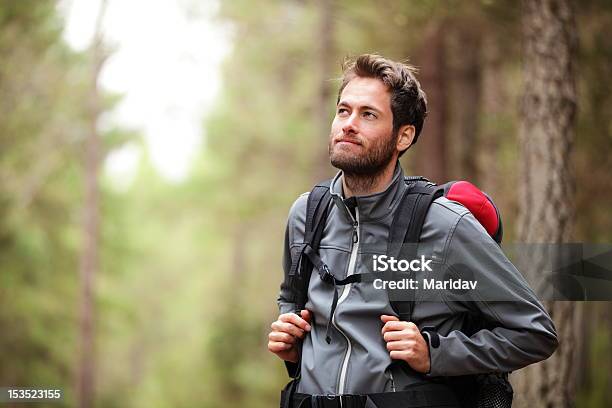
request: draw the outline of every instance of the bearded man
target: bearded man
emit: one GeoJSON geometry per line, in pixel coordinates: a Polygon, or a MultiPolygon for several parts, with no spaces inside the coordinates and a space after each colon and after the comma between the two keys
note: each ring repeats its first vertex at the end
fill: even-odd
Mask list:
{"type": "Polygon", "coordinates": [[[388,293],[366,281],[335,285],[348,277],[371,272],[363,258],[367,247],[388,243],[396,214],[408,187],[398,158],[416,143],[422,130],[427,110],[426,96],[416,79],[413,67],[375,55],[366,54],[346,63],[329,140],[330,163],[340,170],[329,184],[330,199],[317,250],[305,246],[308,193],[301,195],[290,209],[285,238],[284,278],[278,300],[280,315],[270,328],[268,349],[284,361],[292,380],[280,404],[286,407],[452,407],[464,404],[444,379],[488,373],[506,373],[549,357],[558,345],[552,321],[522,277],[471,213],[460,204],[443,197],[434,200],[424,220],[419,243],[438,264],[462,265],[483,281],[493,282],[493,290],[500,293],[512,292],[512,302],[464,301],[415,302],[410,321],[401,320],[390,302],[388,293]],[[300,310],[290,272],[305,253],[314,256],[314,267],[325,270],[308,277],[305,307],[300,310]],[[476,316],[487,325],[470,335],[465,332],[466,316],[476,316]],[[494,285],[496,276],[505,276],[505,284],[494,285]]]}

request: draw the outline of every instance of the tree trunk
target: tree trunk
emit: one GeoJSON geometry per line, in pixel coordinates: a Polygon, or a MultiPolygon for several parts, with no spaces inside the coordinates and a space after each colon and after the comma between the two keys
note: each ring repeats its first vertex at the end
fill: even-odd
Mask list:
{"type": "Polygon", "coordinates": [[[453,135],[457,152],[458,174],[453,174],[453,178],[467,179],[474,183],[479,183],[479,175],[477,157],[480,156],[477,148],[479,145],[477,141],[481,104],[481,39],[483,33],[476,23],[471,24],[469,19],[460,27],[455,37],[458,43],[453,44],[456,56],[454,63],[455,91],[457,95],[455,107],[457,123],[457,133],[453,135]]]}
{"type": "MultiPolygon", "coordinates": [[[[575,122],[577,100],[573,59],[576,53],[577,37],[573,13],[568,0],[524,0],[523,25],[525,46],[524,63],[524,92],[521,109],[521,118],[519,139],[521,144],[519,191],[519,236],[521,241],[527,243],[556,243],[569,242],[571,238],[574,190],[571,170],[571,156],[575,122]]],[[[576,388],[577,344],[578,323],[582,305],[574,302],[546,302],[545,306],[555,322],[560,342],[558,350],[549,360],[526,368],[516,376],[517,406],[562,408],[574,406],[576,388]]]]}
{"type": "Polygon", "coordinates": [[[424,176],[435,182],[440,183],[447,181],[447,155],[446,151],[447,109],[445,47],[443,23],[435,23],[427,28],[423,44],[425,44],[420,56],[420,78],[422,86],[427,95],[428,105],[428,115],[421,134],[415,146],[418,151],[416,158],[416,173],[424,176]]]}
{"type": "Polygon", "coordinates": [[[576,49],[576,29],[568,0],[557,0],[537,1],[525,0],[524,9],[525,60],[524,65],[525,90],[523,96],[520,128],[521,160],[520,172],[521,180],[519,192],[522,205],[519,227],[519,235],[526,242],[550,241],[557,242],[566,242],[571,238],[572,200],[574,189],[570,161],[573,142],[576,111],[576,90],[574,70],[572,62],[576,49]]]}
{"type": "Polygon", "coordinates": [[[497,38],[488,35],[483,41],[482,49],[483,63],[481,80],[482,98],[482,111],[483,117],[481,129],[480,147],[478,157],[478,168],[481,169],[478,185],[492,197],[500,208],[508,208],[507,203],[503,202],[503,197],[508,195],[503,193],[499,148],[500,142],[504,136],[502,123],[503,115],[507,107],[505,102],[507,95],[504,89],[504,82],[500,80],[502,73],[502,52],[497,38]]]}
{"type": "Polygon", "coordinates": [[[331,126],[330,105],[330,100],[332,92],[331,69],[331,64],[334,57],[334,43],[333,34],[334,30],[333,17],[333,0],[317,0],[317,8],[319,19],[319,24],[316,53],[317,63],[316,69],[317,73],[316,77],[318,88],[315,99],[314,116],[314,121],[317,144],[315,163],[316,168],[314,172],[318,181],[329,177],[331,169],[328,150],[328,140],[331,126]]]}
{"type": "Polygon", "coordinates": [[[100,72],[105,60],[102,48],[102,22],[107,1],[102,0],[97,18],[95,33],[91,48],[92,67],[91,86],[88,97],[89,127],[85,145],[85,200],[83,230],[83,246],[80,265],[80,286],[81,294],[80,317],[80,349],[77,388],[78,407],[83,408],[89,408],[93,406],[94,398],[94,373],[95,369],[94,348],[94,320],[95,312],[94,279],[99,267],[99,256],[98,252],[99,242],[99,187],[98,182],[101,157],[101,144],[97,128],[97,124],[101,109],[98,82],[100,72]]]}

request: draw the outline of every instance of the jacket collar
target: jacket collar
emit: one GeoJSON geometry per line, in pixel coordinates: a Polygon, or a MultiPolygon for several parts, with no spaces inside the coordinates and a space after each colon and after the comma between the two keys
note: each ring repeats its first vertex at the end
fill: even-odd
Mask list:
{"type": "Polygon", "coordinates": [[[381,192],[369,195],[361,196],[355,196],[349,199],[345,200],[343,194],[342,179],[343,175],[342,171],[338,172],[332,181],[330,188],[330,193],[335,204],[348,219],[354,222],[354,218],[347,206],[356,205],[359,212],[359,220],[377,220],[383,218],[394,211],[399,203],[407,187],[404,178],[404,174],[398,160],[395,168],[392,180],[385,190],[381,192]]]}

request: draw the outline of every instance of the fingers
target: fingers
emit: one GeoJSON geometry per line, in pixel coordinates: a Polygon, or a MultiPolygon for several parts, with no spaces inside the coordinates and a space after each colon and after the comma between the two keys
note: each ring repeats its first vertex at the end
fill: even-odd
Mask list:
{"type": "Polygon", "coordinates": [[[269,333],[269,337],[268,335],[270,341],[287,343],[290,344],[295,344],[296,340],[296,337],[284,332],[272,331],[274,332],[269,333]]]}
{"type": "Polygon", "coordinates": [[[268,344],[268,350],[274,353],[279,353],[291,349],[294,345],[282,342],[269,341],[268,344]]]}
{"type": "Polygon", "coordinates": [[[391,358],[395,360],[402,360],[409,364],[415,371],[422,373],[426,373],[430,371],[431,367],[428,345],[417,327],[414,323],[389,318],[383,315],[380,319],[385,323],[381,331],[391,358]]]}
{"type": "Polygon", "coordinates": [[[301,310],[301,316],[306,322],[310,323],[311,321],[311,314],[309,310],[301,310]]]}
{"type": "Polygon", "coordinates": [[[399,318],[395,316],[389,315],[381,315],[380,317],[384,324],[390,321],[399,321],[399,318]]]}
{"type": "Polygon", "coordinates": [[[287,333],[291,335],[299,338],[303,338],[305,331],[301,329],[292,323],[288,323],[277,320],[271,324],[271,327],[274,332],[280,332],[287,333]]]}
{"type": "Polygon", "coordinates": [[[302,339],[311,328],[309,322],[312,316],[308,310],[302,310],[300,316],[294,313],[289,313],[281,314],[278,319],[271,324],[272,332],[269,333],[268,350],[286,361],[298,361],[297,348],[294,347],[298,341],[298,339],[302,339]]]}
{"type": "Polygon", "coordinates": [[[416,341],[412,340],[401,340],[399,341],[395,341],[387,342],[386,346],[388,351],[412,351],[416,345],[416,341]]]}
{"type": "Polygon", "coordinates": [[[306,332],[311,330],[311,326],[308,322],[311,317],[310,312],[306,310],[302,310],[301,313],[304,318],[301,317],[294,313],[285,313],[280,315],[277,321],[273,322],[271,325],[273,332],[282,332],[298,338],[303,338],[306,332]]]}
{"type": "Polygon", "coordinates": [[[384,335],[387,332],[392,331],[396,331],[407,330],[413,332],[415,331],[418,332],[418,328],[415,324],[411,322],[399,321],[387,321],[380,332],[384,335]]]}
{"type": "MultiPolygon", "coordinates": [[[[296,326],[305,331],[310,331],[311,328],[309,323],[298,315],[294,313],[286,313],[280,315],[278,320],[283,322],[292,324],[296,326]]],[[[310,319],[310,315],[308,311],[302,311],[301,313],[307,312],[307,315],[310,319]]]]}
{"type": "Polygon", "coordinates": [[[406,361],[412,357],[411,353],[407,351],[392,351],[388,354],[390,354],[391,359],[402,360],[406,361]]]}
{"type": "Polygon", "coordinates": [[[386,342],[393,341],[405,340],[410,338],[414,336],[414,334],[412,331],[404,330],[399,330],[395,331],[388,331],[383,334],[383,338],[386,342]]]}

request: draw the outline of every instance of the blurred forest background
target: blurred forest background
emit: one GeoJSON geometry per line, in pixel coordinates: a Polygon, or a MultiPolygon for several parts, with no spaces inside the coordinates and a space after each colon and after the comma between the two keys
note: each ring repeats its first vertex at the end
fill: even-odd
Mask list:
{"type": "MultiPolygon", "coordinates": [[[[424,175],[436,181],[468,178],[494,197],[504,216],[506,243],[519,239],[520,128],[524,87],[524,22],[518,2],[508,0],[371,2],[358,0],[222,1],[217,20],[233,29],[233,46],[222,66],[223,82],[212,110],[200,125],[207,137],[186,180],[171,183],[158,174],[148,157],[141,133],[115,126],[98,126],[99,119],[122,98],[98,87],[98,75],[112,48],[105,44],[102,32],[84,52],[75,52],[61,39],[64,21],[54,0],[1,0],[0,5],[0,386],[45,386],[64,389],[66,399],[55,407],[276,407],[280,388],[288,381],[283,365],[266,350],[268,326],[277,316],[276,298],[282,274],[281,251],[287,213],[293,200],[320,179],[334,175],[325,155],[342,58],[369,51],[416,64],[430,103],[430,114],[418,144],[401,159],[407,173],[424,175]],[[118,191],[101,168],[109,154],[128,143],[136,144],[144,152],[133,184],[118,191]]],[[[612,243],[612,2],[605,0],[570,1],[578,39],[572,59],[578,98],[574,135],[566,148],[575,183],[568,200],[575,205],[572,241],[612,243]]],[[[610,303],[587,302],[574,335],[585,338],[570,368],[576,375],[576,407],[611,407],[612,345],[610,303]]]]}

